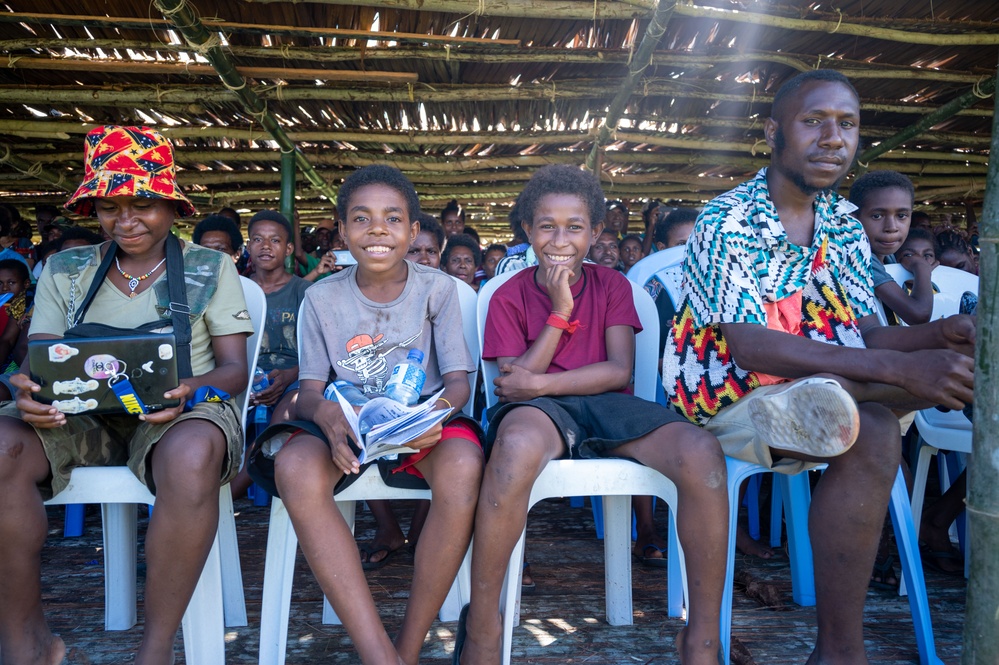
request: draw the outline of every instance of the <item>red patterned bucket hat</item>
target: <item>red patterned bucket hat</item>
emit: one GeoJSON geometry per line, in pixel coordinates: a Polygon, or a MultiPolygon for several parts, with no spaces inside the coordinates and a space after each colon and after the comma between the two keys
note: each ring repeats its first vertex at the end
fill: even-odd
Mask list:
{"type": "Polygon", "coordinates": [[[102,126],[91,130],[86,137],[86,145],[84,181],[64,206],[67,210],[83,216],[96,216],[94,199],[118,196],[131,196],[173,200],[178,202],[177,211],[182,218],[196,214],[196,209],[177,184],[172,144],[157,131],[147,127],[102,126]]]}

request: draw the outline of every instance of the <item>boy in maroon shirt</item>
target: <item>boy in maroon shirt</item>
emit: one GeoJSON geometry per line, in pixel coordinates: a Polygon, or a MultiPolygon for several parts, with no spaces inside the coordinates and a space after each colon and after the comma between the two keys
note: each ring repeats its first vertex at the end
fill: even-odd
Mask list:
{"type": "Polygon", "coordinates": [[[720,659],[719,616],[726,561],[727,503],[725,460],[716,439],[667,408],[637,398],[626,392],[632,376],[636,331],[641,331],[629,281],[617,271],[582,262],[603,228],[604,198],[596,177],[569,166],[549,166],[535,173],[516,202],[539,265],[524,269],[493,294],[486,325],[483,358],[497,360],[502,375],[494,381],[500,404],[491,410],[487,446],[489,456],[476,515],[472,567],[473,599],[461,622],[453,662],[468,665],[497,665],[501,658],[502,621],[497,608],[508,559],[525,525],[530,489],[550,459],[627,457],[659,470],[677,484],[679,497],[677,525],[685,548],[690,593],[689,623],[676,640],[682,664],[716,664],[720,659]]]}

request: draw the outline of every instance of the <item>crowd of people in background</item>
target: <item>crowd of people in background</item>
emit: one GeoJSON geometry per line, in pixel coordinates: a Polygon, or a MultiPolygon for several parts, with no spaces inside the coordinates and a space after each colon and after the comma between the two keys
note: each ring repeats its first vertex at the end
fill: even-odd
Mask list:
{"type": "MultiPolygon", "coordinates": [[[[872,171],[853,181],[847,200],[835,192],[858,148],[859,98],[846,78],[827,69],[799,75],[780,89],[765,128],[772,164],[698,211],[654,200],[642,205],[640,228],[632,228],[629,204],[605,198],[597,178],[569,166],[546,167],[533,175],[509,213],[509,239],[484,245],[461,204],[453,199],[435,216],[421,211],[415,187],[396,169],[377,165],[360,169],[345,181],[333,216],[308,227],[275,211],[222,209],[194,225],[192,245],[213,258],[232,293],[236,272],[262,287],[268,306],[258,367],[267,382],[251,396],[254,448],[270,447],[224,473],[237,497],[254,482],[284,500],[310,564],[364,660],[417,662],[420,648],[475,529],[472,606],[462,613],[453,663],[498,663],[498,602],[504,563],[523,527],[531,485],[548,460],[566,456],[628,456],[663,472],[680,488],[679,523],[691,592],[687,626],[676,639],[683,663],[717,663],[726,512],[724,454],[790,473],[828,462],[813,499],[811,520],[820,614],[815,658],[824,662],[863,662],[862,607],[869,583],[896,588],[899,579],[883,546],[874,554],[900,452],[896,414],[931,403],[957,409],[970,403],[972,319],[965,315],[931,322],[934,271],[940,264],[977,274],[977,229],[974,208],[968,204],[962,228],[952,218],[915,211],[917,196],[910,179],[893,171],[872,171]],[[388,502],[371,502],[379,526],[373,539],[357,547],[330,497],[361,470],[337,409],[322,393],[335,373],[374,395],[385,387],[361,361],[387,342],[421,349],[437,408],[459,409],[494,389],[502,402],[481,421],[456,416],[417,442],[390,473],[414,477],[434,488],[435,501],[420,507],[405,535],[388,502]],[[653,292],[661,319],[660,370],[667,405],[646,404],[638,410],[628,392],[638,320],[624,274],[650,254],[686,247],[681,300],[653,292]],[[469,390],[466,374],[475,368],[463,341],[453,277],[476,291],[495,276],[519,270],[490,303],[483,355],[501,366],[496,385],[469,390]],[[382,567],[406,544],[416,551],[413,589],[403,627],[393,643],[382,626],[360,571],[382,567]],[[905,327],[872,324],[877,297],[905,327]],[[898,262],[913,275],[904,287],[889,277],[884,264],[898,262]],[[937,386],[932,372],[948,375],[946,387],[937,386]]],[[[82,190],[67,207],[100,218],[100,231],[91,231],[50,205],[38,205],[33,229],[11,205],[0,205],[0,330],[0,396],[56,431],[67,419],[32,402],[21,366],[35,306],[55,333],[61,317],[35,290],[54,298],[53,257],[100,257],[99,243],[115,238],[127,265],[161,257],[174,217],[194,214],[178,187],[169,197],[111,196],[82,190]],[[154,231],[148,247],[122,231],[130,213],[154,231]]],[[[922,516],[928,565],[959,575],[961,566],[947,533],[954,496],[922,516]]],[[[650,497],[634,497],[637,528],[633,557],[652,568],[665,565],[666,540],[657,532],[650,497]]],[[[234,340],[249,324],[237,314],[201,342],[205,347],[217,333],[227,339],[203,369],[229,388],[238,387],[234,340]]],[[[167,616],[146,623],[167,630],[143,646],[165,654],[180,617],[176,601],[167,616]]],[[[107,279],[139,296],[161,263],[137,278],[120,266],[107,279]]],[[[767,558],[776,554],[740,529],[736,546],[747,554],[767,558]]],[[[41,453],[32,453],[35,466],[15,473],[19,482],[41,482],[41,453]]],[[[182,431],[202,434],[209,428],[196,408],[182,431]]],[[[108,128],[147,141],[166,141],[142,128],[108,128]]],[[[14,428],[25,441],[49,440],[22,423],[14,428]]],[[[233,432],[226,430],[210,456],[216,466],[233,432]]],[[[204,496],[218,478],[209,473],[198,488],[204,496]]],[[[9,403],[0,414],[13,422],[19,411],[9,403]]],[[[208,307],[237,309],[235,299],[208,307]]],[[[524,592],[535,584],[525,566],[524,592]]]]}

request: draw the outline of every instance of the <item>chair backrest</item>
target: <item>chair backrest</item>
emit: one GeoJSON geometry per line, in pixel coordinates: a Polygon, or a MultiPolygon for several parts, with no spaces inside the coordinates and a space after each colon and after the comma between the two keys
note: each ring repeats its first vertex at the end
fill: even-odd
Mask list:
{"type": "MultiPolygon", "coordinates": [[[[478,368],[480,359],[480,346],[475,326],[477,293],[471,287],[457,278],[451,277],[455,282],[459,300],[459,306],[461,311],[464,337],[467,346],[474,366],[478,368]]],[[[475,391],[478,374],[478,369],[468,375],[470,387],[469,398],[462,412],[469,417],[473,417],[475,391]]],[[[296,330],[298,348],[302,349],[301,328],[300,324],[296,330]]],[[[303,302],[298,314],[298,321],[302,321],[302,312],[303,302]]]]}
{"type": "Polygon", "coordinates": [[[467,416],[474,419],[474,401],[476,394],[476,387],[481,347],[478,336],[476,324],[477,318],[477,293],[466,283],[452,276],[457,289],[462,317],[464,338],[476,370],[468,374],[470,388],[469,397],[462,411],[467,416]]]}
{"type": "MultiPolygon", "coordinates": [[[[655,304],[651,297],[641,286],[631,283],[635,305],[643,330],[636,335],[636,353],[634,369],[634,394],[647,400],[655,402],[658,360],[659,320],[655,304]]],[[[495,276],[481,287],[478,296],[478,314],[477,318],[478,340],[481,348],[489,303],[495,291],[520,271],[515,271],[495,276]]],[[[499,376],[499,369],[496,361],[482,359],[482,367],[487,409],[498,401],[492,389],[493,380],[499,376]]]]}
{"type": "Polygon", "coordinates": [[[247,308],[254,330],[253,334],[247,337],[246,342],[248,373],[247,387],[237,398],[237,406],[240,410],[242,423],[245,431],[250,392],[249,388],[252,384],[253,374],[258,360],[262,339],[262,334],[266,320],[267,307],[265,294],[262,290],[253,280],[241,276],[240,279],[247,308]]]}
{"type": "Polygon", "coordinates": [[[627,273],[628,278],[639,285],[647,288],[652,279],[656,278],[665,288],[674,305],[679,306],[681,298],[682,272],[682,266],[685,256],[685,246],[679,246],[653,253],[636,263],[627,273]]]}
{"type": "MultiPolygon", "coordinates": [[[[945,266],[938,266],[932,272],[931,281],[934,286],[934,299],[931,320],[943,318],[959,313],[961,301],[964,294],[969,292],[977,296],[978,292],[979,280],[977,276],[962,270],[945,266]]],[[[900,264],[889,264],[884,267],[891,276],[904,290],[906,282],[913,280],[913,275],[900,264]]]]}

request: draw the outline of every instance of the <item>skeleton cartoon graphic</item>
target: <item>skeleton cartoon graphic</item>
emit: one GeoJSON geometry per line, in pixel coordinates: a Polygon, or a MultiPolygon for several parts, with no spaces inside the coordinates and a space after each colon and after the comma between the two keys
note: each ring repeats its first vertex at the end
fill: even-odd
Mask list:
{"type": "Polygon", "coordinates": [[[407,346],[419,337],[422,331],[418,331],[415,335],[387,348],[383,348],[386,343],[383,334],[379,333],[374,336],[364,333],[355,335],[347,341],[346,348],[348,355],[347,359],[337,361],[336,365],[355,372],[361,384],[364,393],[383,393],[385,384],[390,371],[386,357],[389,353],[398,348],[407,346]]]}

